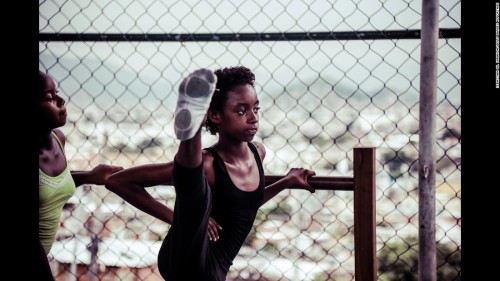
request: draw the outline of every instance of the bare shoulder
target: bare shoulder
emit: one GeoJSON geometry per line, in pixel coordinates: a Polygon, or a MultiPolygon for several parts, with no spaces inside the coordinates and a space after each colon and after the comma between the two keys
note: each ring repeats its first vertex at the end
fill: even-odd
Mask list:
{"type": "Polygon", "coordinates": [[[204,150],[202,151],[203,163],[203,164],[205,172],[206,173],[208,169],[213,171],[213,164],[214,158],[212,154],[208,151],[204,150]]]}
{"type": "Polygon", "coordinates": [[[266,155],[266,151],[265,146],[260,142],[254,141],[250,142],[256,147],[258,152],[261,159],[262,160],[264,159],[266,155]]]}
{"type": "Polygon", "coordinates": [[[65,146],[65,135],[58,129],[53,129],[53,131],[57,136],[59,140],[60,140],[62,145],[65,146]]]}

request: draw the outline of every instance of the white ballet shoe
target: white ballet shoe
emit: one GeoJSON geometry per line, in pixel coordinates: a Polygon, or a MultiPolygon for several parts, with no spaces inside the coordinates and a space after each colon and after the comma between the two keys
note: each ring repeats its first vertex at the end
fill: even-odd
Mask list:
{"type": "Polygon", "coordinates": [[[193,137],[201,126],[210,104],[215,88],[217,77],[211,70],[205,69],[198,69],[183,79],[179,87],[179,93],[175,115],[174,127],[176,136],[181,141],[189,139],[193,137]]]}

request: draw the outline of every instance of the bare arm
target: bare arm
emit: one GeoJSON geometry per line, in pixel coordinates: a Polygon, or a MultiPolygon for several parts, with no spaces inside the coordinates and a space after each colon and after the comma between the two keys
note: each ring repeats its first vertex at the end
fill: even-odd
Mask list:
{"type": "Polygon", "coordinates": [[[100,164],[90,171],[70,171],[76,186],[79,186],[83,184],[88,184],[105,185],[106,179],[114,173],[123,170],[123,167],[103,164],[100,164]]]}
{"type": "Polygon", "coordinates": [[[149,214],[154,217],[170,224],[173,222],[173,211],[150,195],[145,189],[145,187],[155,186],[165,184],[170,184],[172,180],[172,174],[173,162],[167,163],[142,165],[123,170],[114,174],[108,178],[105,184],[106,188],[119,196],[132,205],[144,212],[149,214]]]}
{"type": "Polygon", "coordinates": [[[305,189],[313,193],[315,192],[315,189],[311,187],[307,181],[308,178],[315,175],[316,172],[302,168],[292,168],[287,174],[286,176],[272,184],[266,187],[263,201],[261,205],[265,204],[268,201],[285,189],[294,186],[305,189]]]}
{"type": "MultiPolygon", "coordinates": [[[[262,201],[261,206],[271,199],[283,190],[294,186],[305,189],[313,193],[315,192],[314,188],[313,188],[308,184],[307,180],[310,176],[314,176],[316,172],[301,168],[292,168],[285,177],[274,183],[266,187],[263,202],[262,201]]],[[[266,155],[266,150],[263,144],[259,142],[253,141],[252,143],[255,145],[259,153],[262,163],[266,155]]]]}

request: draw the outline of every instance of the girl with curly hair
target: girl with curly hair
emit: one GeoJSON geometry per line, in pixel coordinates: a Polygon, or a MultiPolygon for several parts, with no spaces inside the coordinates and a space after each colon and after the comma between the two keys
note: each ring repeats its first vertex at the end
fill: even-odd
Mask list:
{"type": "Polygon", "coordinates": [[[300,168],[292,168],[284,178],[266,187],[262,162],[267,154],[263,144],[253,140],[259,126],[259,100],[254,86],[255,76],[249,69],[243,66],[219,69],[214,72],[207,69],[199,69],[184,78],[179,87],[179,95],[175,112],[174,128],[176,136],[180,141],[179,147],[173,161],[169,163],[143,165],[123,170],[109,177],[105,186],[139,209],[172,225],[159,251],[158,264],[161,275],[168,281],[192,280],[223,281],[252,227],[259,207],[284,189],[294,186],[315,192],[306,180],[315,174],[314,171],[300,168]],[[153,198],[143,187],[173,183],[176,193],[174,211],[153,198]],[[212,146],[202,149],[201,130],[203,124],[212,135],[219,135],[218,141],[212,146]]]}

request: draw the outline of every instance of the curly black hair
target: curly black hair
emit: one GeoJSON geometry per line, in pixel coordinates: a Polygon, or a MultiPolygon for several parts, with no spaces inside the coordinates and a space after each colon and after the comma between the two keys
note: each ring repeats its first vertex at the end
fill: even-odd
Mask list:
{"type": "MultiPolygon", "coordinates": [[[[221,112],[224,104],[227,99],[227,93],[233,90],[240,85],[250,85],[254,87],[255,76],[253,72],[246,67],[242,66],[236,66],[234,67],[228,67],[216,70],[214,73],[217,77],[216,90],[212,98],[209,109],[214,111],[221,112]]],[[[216,125],[208,117],[205,124],[207,131],[214,135],[218,132],[216,125]]]]}

